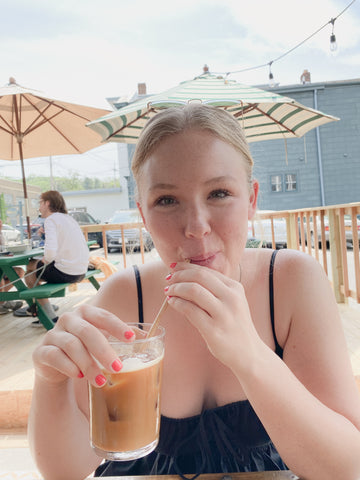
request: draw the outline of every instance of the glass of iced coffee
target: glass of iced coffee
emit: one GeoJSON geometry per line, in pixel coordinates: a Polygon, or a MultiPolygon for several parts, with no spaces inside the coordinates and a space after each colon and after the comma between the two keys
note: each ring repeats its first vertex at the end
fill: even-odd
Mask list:
{"type": "Polygon", "coordinates": [[[103,369],[103,374],[108,379],[104,387],[96,388],[89,384],[90,410],[90,436],[91,444],[96,453],[102,457],[113,460],[124,461],[142,457],[154,450],[158,442],[160,423],[160,393],[164,347],[164,328],[160,326],[150,338],[146,336],[152,324],[140,324],[128,324],[136,334],[136,339],[131,342],[123,342],[112,337],[109,342],[118,355],[123,365],[120,373],[113,373],[103,369]]]}

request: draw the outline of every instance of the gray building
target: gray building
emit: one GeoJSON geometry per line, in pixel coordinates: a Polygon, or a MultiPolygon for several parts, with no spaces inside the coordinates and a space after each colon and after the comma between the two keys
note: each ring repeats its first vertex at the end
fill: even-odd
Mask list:
{"type": "MultiPolygon", "coordinates": [[[[259,180],[260,188],[258,207],[263,210],[286,210],[356,202],[360,200],[360,79],[317,83],[310,83],[310,72],[304,71],[300,84],[270,87],[266,85],[256,86],[265,90],[272,90],[295,100],[302,104],[339,118],[339,120],[309,131],[304,137],[285,140],[273,140],[250,143],[250,147],[254,160],[254,176],[259,180]]],[[[137,93],[130,99],[119,97],[107,99],[115,110],[147,95],[145,84],[139,84],[137,93]]],[[[129,206],[135,208],[135,186],[130,167],[135,145],[127,145],[129,168],[128,184],[129,206]]]]}
{"type": "MultiPolygon", "coordinates": [[[[330,123],[308,132],[303,138],[286,140],[273,140],[251,143],[250,148],[255,161],[254,174],[260,183],[259,209],[284,210],[340,204],[360,201],[360,79],[351,80],[293,85],[272,88],[277,93],[290,97],[304,105],[338,117],[339,121],[330,123]]],[[[267,86],[259,86],[264,89],[271,89],[267,86]]]]}

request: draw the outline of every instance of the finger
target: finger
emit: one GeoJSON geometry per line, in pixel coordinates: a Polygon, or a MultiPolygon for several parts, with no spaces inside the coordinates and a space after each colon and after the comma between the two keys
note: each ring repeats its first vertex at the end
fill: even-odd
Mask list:
{"type": "MultiPolygon", "coordinates": [[[[62,349],[55,345],[48,344],[50,345],[44,345],[38,348],[34,353],[33,357],[35,365],[41,365],[42,376],[46,377],[47,381],[56,383],[64,378],[82,378],[84,375],[79,367],[72,359],[68,357],[62,349]],[[54,370],[58,373],[54,376],[54,370]]],[[[94,378],[96,378],[95,374],[94,378]]]]}
{"type": "MultiPolygon", "coordinates": [[[[104,376],[100,365],[98,364],[81,340],[74,335],[60,329],[57,332],[54,328],[46,338],[44,347],[42,351],[42,363],[57,370],[64,375],[71,378],[81,378],[85,377],[88,381],[95,385],[102,386],[105,382],[101,381],[99,385],[99,376],[104,376]]],[[[116,372],[120,370],[122,365],[116,359],[107,370],[116,372]]]]}
{"type": "Polygon", "coordinates": [[[75,312],[62,315],[53,329],[46,336],[44,343],[58,348],[57,357],[56,352],[51,352],[53,364],[59,371],[65,371],[69,376],[73,376],[75,371],[80,376],[84,375],[91,383],[99,385],[98,378],[101,373],[101,367],[104,367],[107,371],[116,372],[120,371],[122,366],[115,351],[110,346],[107,339],[112,334],[123,341],[132,341],[135,337],[134,332],[116,316],[98,307],[89,306],[79,308],[75,312]],[[74,364],[69,368],[68,358],[74,364]],[[67,358],[64,361],[64,354],[67,358]]]}
{"type": "Polygon", "coordinates": [[[211,270],[204,267],[199,267],[195,269],[184,269],[174,272],[167,282],[168,284],[165,290],[166,295],[172,297],[176,296],[193,302],[207,312],[212,316],[219,315],[227,304],[229,308],[234,309],[241,295],[242,286],[238,283],[228,279],[222,275],[217,275],[211,270]]]}
{"type": "MultiPolygon", "coordinates": [[[[79,351],[85,358],[84,350],[103,367],[109,371],[115,372],[119,371],[119,363],[117,354],[110,345],[108,341],[109,333],[106,328],[105,333],[96,326],[89,322],[85,318],[72,314],[65,314],[57,321],[57,327],[70,335],[61,337],[59,334],[55,340],[59,342],[59,346],[72,358],[77,357],[79,351]]],[[[122,324],[115,330],[122,341],[130,341],[135,336],[129,327],[114,316],[117,322],[122,324]]],[[[95,312],[99,315],[107,315],[110,313],[103,310],[100,313],[98,308],[92,308],[95,317],[95,312]]],[[[86,365],[81,365],[82,369],[88,367],[89,362],[87,357],[86,365]]],[[[101,326],[101,322],[96,321],[97,325],[101,326]]],[[[92,318],[93,323],[95,318],[92,318]]]]}
{"type": "Polygon", "coordinates": [[[70,320],[67,315],[76,316],[84,320],[98,329],[103,331],[106,336],[111,335],[122,341],[132,341],[134,338],[134,333],[130,327],[119,319],[116,315],[102,308],[91,305],[83,305],[70,314],[64,314],[63,317],[67,316],[65,321],[70,320]]]}
{"type": "Polygon", "coordinates": [[[166,278],[167,278],[169,284],[173,283],[176,281],[187,281],[199,283],[212,291],[214,291],[223,286],[229,288],[236,287],[239,283],[239,282],[215,270],[202,266],[195,265],[183,262],[177,265],[166,278]]]}

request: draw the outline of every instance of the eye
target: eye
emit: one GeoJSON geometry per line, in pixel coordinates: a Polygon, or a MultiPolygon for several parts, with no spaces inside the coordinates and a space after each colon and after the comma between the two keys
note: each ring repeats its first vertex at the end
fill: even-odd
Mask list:
{"type": "Polygon", "coordinates": [[[217,198],[222,199],[227,197],[231,195],[229,191],[225,189],[219,189],[212,191],[209,196],[211,198],[217,198]]]}
{"type": "Polygon", "coordinates": [[[175,198],[174,198],[170,196],[161,196],[163,197],[159,197],[155,202],[155,205],[164,206],[171,206],[175,204],[176,202],[175,198]]]}

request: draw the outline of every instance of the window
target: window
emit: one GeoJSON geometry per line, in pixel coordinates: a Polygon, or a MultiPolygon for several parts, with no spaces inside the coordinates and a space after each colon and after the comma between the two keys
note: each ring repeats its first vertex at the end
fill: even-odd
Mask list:
{"type": "Polygon", "coordinates": [[[289,173],[284,173],[286,174],[271,175],[270,179],[271,185],[271,192],[275,193],[284,192],[294,192],[298,190],[297,174],[289,173]]]}
{"type": "Polygon", "coordinates": [[[13,202],[13,196],[10,194],[5,193],[4,196],[4,198],[6,206],[10,206],[13,202]]]}
{"type": "Polygon", "coordinates": [[[285,191],[293,191],[297,190],[297,183],[296,174],[285,174],[285,191]]]}
{"type": "Polygon", "coordinates": [[[282,190],[282,175],[272,175],[271,178],[271,191],[274,192],[281,192],[282,190]]]}

